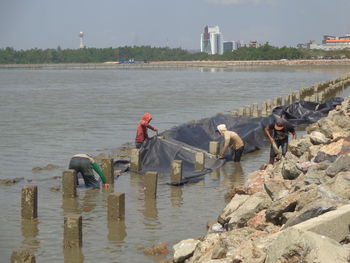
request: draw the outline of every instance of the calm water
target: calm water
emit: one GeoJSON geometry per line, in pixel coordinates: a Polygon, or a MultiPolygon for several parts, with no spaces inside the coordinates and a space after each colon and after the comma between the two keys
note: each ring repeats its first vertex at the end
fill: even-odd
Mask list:
{"type": "Polygon", "coordinates": [[[53,186],[60,186],[60,179],[51,179],[66,169],[71,155],[78,153],[89,153],[93,155],[107,153],[127,142],[133,142],[137,122],[146,110],[153,114],[152,124],[161,131],[185,122],[212,116],[219,112],[224,112],[286,94],[321,81],[337,77],[350,69],[343,67],[242,68],[234,70],[201,69],[167,70],[26,70],[22,69],[0,70],[0,119],[1,123],[0,150],[0,179],[24,177],[24,181],[12,186],[0,186],[0,262],[8,262],[12,251],[19,246],[30,247],[35,251],[37,262],[129,262],[156,262],[165,258],[145,256],[142,249],[161,241],[169,241],[169,251],[178,240],[204,235],[206,222],[215,219],[224,206],[224,194],[229,186],[243,182],[247,174],[256,169],[267,160],[267,148],[244,156],[241,166],[229,163],[218,171],[206,176],[202,182],[181,187],[171,187],[165,184],[170,178],[159,178],[158,196],[156,201],[145,200],[143,193],[143,175],[125,174],[117,179],[114,191],[126,193],[126,220],[112,225],[106,221],[106,192],[101,190],[87,190],[80,188],[77,200],[63,203],[61,192],[49,190],[53,186]],[[72,213],[80,212],[83,217],[83,247],[79,254],[70,254],[62,249],[63,235],[63,216],[72,213]],[[20,217],[20,194],[22,186],[29,183],[38,185],[39,198],[38,205],[39,222],[21,222],[20,217]],[[59,165],[58,169],[31,172],[33,167],[42,167],[48,164],[59,165]]]}

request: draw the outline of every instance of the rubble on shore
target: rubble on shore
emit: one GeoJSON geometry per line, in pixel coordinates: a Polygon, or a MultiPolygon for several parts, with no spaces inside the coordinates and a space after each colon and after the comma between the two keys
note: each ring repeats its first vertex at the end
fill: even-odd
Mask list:
{"type": "Polygon", "coordinates": [[[265,263],[324,262],[350,262],[350,231],[349,227],[350,217],[350,96],[343,103],[324,118],[306,128],[307,134],[301,138],[290,142],[287,155],[273,165],[269,165],[263,170],[255,171],[248,176],[247,184],[230,190],[228,195],[231,199],[218,217],[217,221],[210,224],[208,231],[203,237],[183,240],[173,246],[174,252],[172,262],[184,262],[188,263],[203,262],[265,263]]]}

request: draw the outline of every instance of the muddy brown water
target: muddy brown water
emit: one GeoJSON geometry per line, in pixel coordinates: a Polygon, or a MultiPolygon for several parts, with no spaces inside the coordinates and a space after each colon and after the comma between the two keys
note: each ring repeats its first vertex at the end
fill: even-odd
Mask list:
{"type": "Polygon", "coordinates": [[[275,97],[284,95],[317,82],[327,80],[348,72],[348,66],[301,67],[248,67],[231,70],[210,69],[144,70],[32,70],[22,69],[0,70],[0,115],[1,125],[0,148],[1,179],[24,177],[21,181],[12,185],[0,185],[0,262],[9,262],[12,251],[20,246],[32,248],[38,262],[158,262],[168,256],[145,256],[142,249],[163,241],[169,242],[168,249],[172,251],[172,245],[183,239],[200,236],[205,233],[206,222],[215,219],[225,205],[224,195],[230,186],[244,182],[248,173],[255,170],[268,160],[268,147],[243,156],[240,167],[230,162],[213,173],[206,175],[202,181],[180,187],[173,187],[166,184],[169,180],[168,176],[159,176],[157,200],[145,200],[143,190],[145,176],[126,173],[116,179],[114,190],[88,190],[79,186],[77,199],[63,200],[60,189],[62,172],[66,169],[71,155],[78,153],[89,153],[93,155],[112,152],[126,142],[133,141],[137,123],[143,112],[148,111],[153,114],[152,124],[161,131],[191,120],[196,120],[275,97]],[[79,250],[63,250],[63,217],[71,213],[81,213],[83,218],[83,247],[79,250]],[[38,221],[20,220],[21,187],[26,184],[38,185],[38,221]],[[106,216],[106,200],[109,191],[124,192],[126,201],[126,216],[124,221],[109,223],[106,216]]]}

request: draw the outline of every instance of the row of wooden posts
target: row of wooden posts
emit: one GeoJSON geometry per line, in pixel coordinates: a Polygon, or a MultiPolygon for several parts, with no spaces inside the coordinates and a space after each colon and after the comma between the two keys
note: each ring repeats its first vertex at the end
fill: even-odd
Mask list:
{"type": "Polygon", "coordinates": [[[273,108],[284,105],[289,105],[300,100],[310,101],[315,102],[323,102],[328,99],[334,96],[340,92],[345,89],[346,86],[350,85],[350,76],[348,73],[337,78],[331,79],[332,80],[317,83],[309,87],[303,88],[299,91],[293,92],[290,94],[285,96],[284,99],[281,97],[276,97],[271,100],[266,101],[262,102],[260,106],[256,103],[242,107],[237,110],[232,111],[231,113],[236,116],[250,116],[254,117],[265,116],[269,116],[272,112],[273,108]]]}
{"type": "MultiPolygon", "coordinates": [[[[82,216],[79,214],[73,214],[64,216],[64,231],[63,244],[64,248],[74,248],[82,246],[82,216]]],[[[27,220],[35,220],[38,216],[38,189],[36,185],[26,185],[22,188],[21,205],[21,218],[27,220]]],[[[107,217],[109,221],[124,220],[125,216],[125,193],[115,192],[117,193],[109,193],[107,201],[107,217]]],[[[71,169],[63,172],[62,177],[62,198],[77,198],[77,175],[76,171],[71,169]]],[[[145,198],[156,198],[157,192],[158,176],[158,172],[147,172],[145,176],[145,185],[144,189],[145,198]]],[[[114,186],[114,176],[113,159],[103,159],[100,164],[106,178],[106,182],[114,186]]],[[[174,160],[171,165],[171,184],[176,185],[182,181],[182,160],[174,160]]],[[[139,149],[133,149],[131,155],[131,172],[139,172],[141,169],[141,162],[139,149]]],[[[28,254],[31,251],[21,248],[13,251],[11,258],[11,262],[22,262],[21,258],[28,258],[28,254]]],[[[195,155],[195,170],[204,170],[205,155],[204,152],[197,152],[195,155]]],[[[209,152],[213,154],[218,154],[220,149],[219,142],[214,141],[210,143],[209,152]]],[[[29,255],[33,258],[35,263],[35,258],[33,254],[29,255]]]]}

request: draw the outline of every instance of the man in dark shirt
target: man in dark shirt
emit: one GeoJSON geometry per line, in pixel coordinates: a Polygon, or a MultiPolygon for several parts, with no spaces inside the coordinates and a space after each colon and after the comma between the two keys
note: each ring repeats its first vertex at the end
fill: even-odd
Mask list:
{"type": "Polygon", "coordinates": [[[296,135],[294,127],[286,120],[285,120],[281,118],[277,118],[274,123],[269,126],[265,127],[265,133],[271,142],[270,157],[269,163],[273,165],[275,158],[277,155],[276,151],[277,151],[280,146],[282,150],[282,154],[284,157],[286,153],[288,148],[288,136],[290,132],[292,135],[292,139],[296,139],[296,135]],[[272,136],[271,134],[272,131],[272,136]]]}

